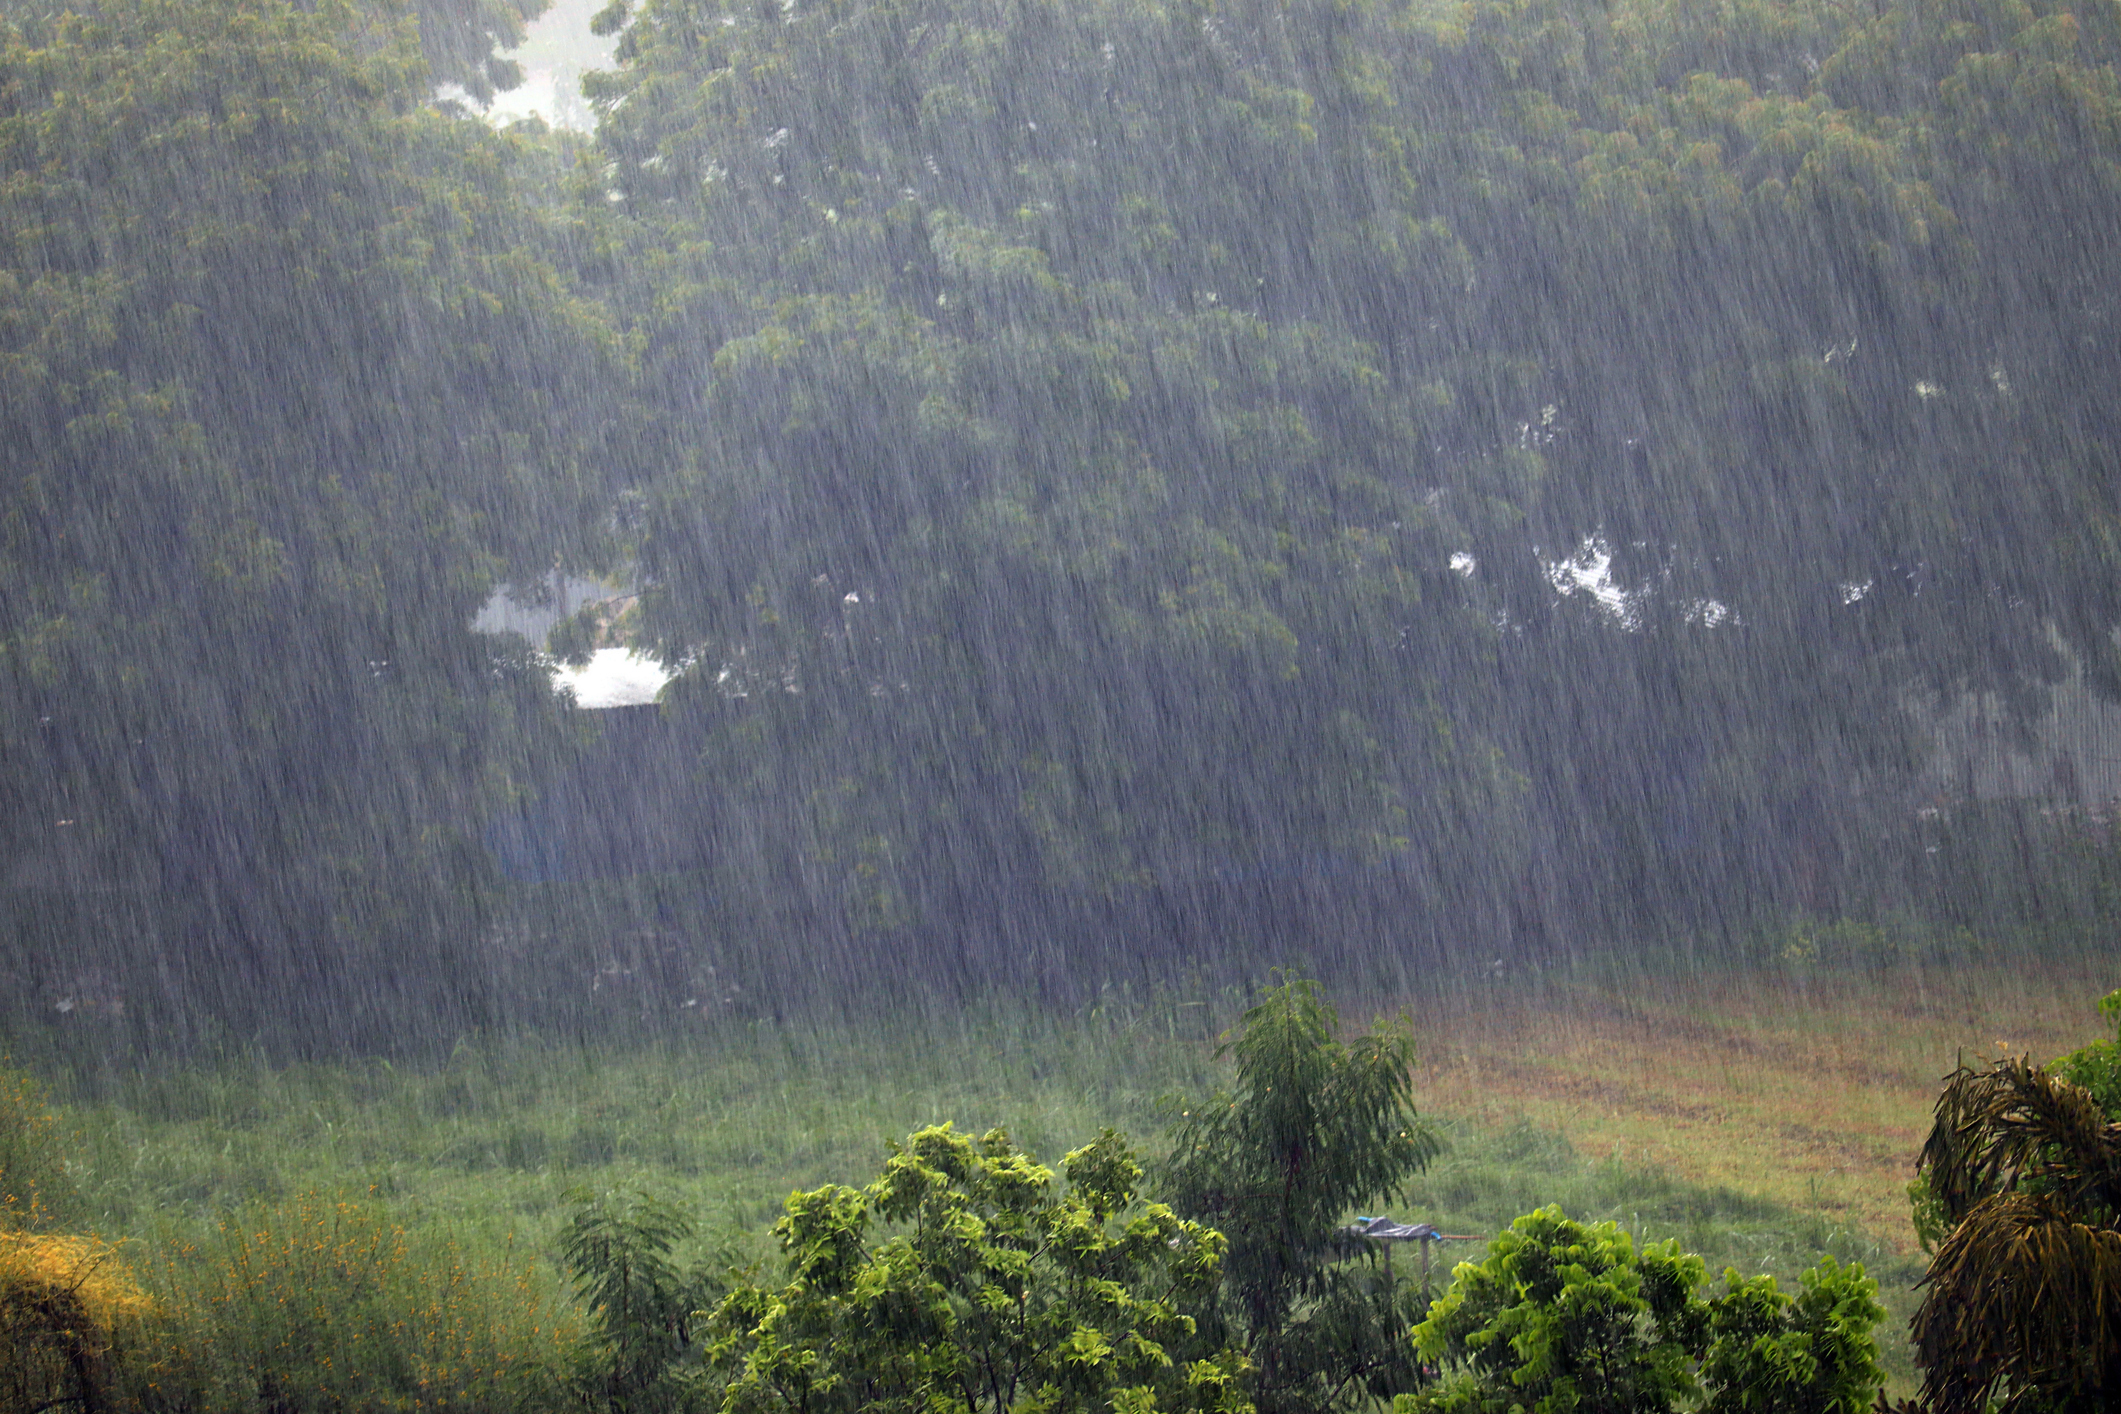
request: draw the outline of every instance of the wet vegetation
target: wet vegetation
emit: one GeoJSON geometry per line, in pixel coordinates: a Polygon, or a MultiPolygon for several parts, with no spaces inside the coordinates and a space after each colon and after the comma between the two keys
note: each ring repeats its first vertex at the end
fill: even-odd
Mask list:
{"type": "MultiPolygon", "coordinates": [[[[1115,993],[1073,1016],[1025,1010],[930,1015],[920,1027],[736,1028],[678,1046],[593,1050],[466,1043],[443,1065],[285,1065],[233,1055],[166,1074],[77,1072],[56,1112],[25,1087],[9,1125],[4,1188],[37,1196],[9,1228],[46,1243],[93,1233],[117,1247],[73,1250],[61,1278],[124,1279],[150,1303],[151,1320],[119,1325],[105,1385],[148,1408],[378,1407],[609,1408],[654,1385],[666,1407],[717,1400],[708,1318],[739,1280],[778,1289],[779,1251],[770,1231],[788,1195],[874,1176],[890,1142],[948,1121],[965,1137],[1004,1128],[1020,1151],[1051,1164],[1112,1126],[1135,1136],[1150,1201],[1188,1201],[1159,1165],[1197,1102],[1244,1082],[1214,1059],[1215,1035],[1242,1021],[1240,995],[1115,993]],[[610,1272],[637,1284],[630,1308],[678,1313],[656,1340],[611,1319],[610,1272]],[[630,1241],[652,1260],[611,1260],[630,1241]]],[[[1911,1395],[1919,1377],[1906,1336],[1924,1269],[1902,1196],[1920,1131],[1868,1200],[1847,1177],[1780,1202],[1723,1151],[1738,1126],[1671,1132],[1658,1152],[1606,1143],[1597,1124],[1538,1125],[1520,1087],[1517,1114],[1421,1101],[1433,1154],[1383,1206],[1474,1241],[1442,1245],[1427,1271],[1412,1243],[1380,1270],[1377,1253],[1335,1253],[1303,1224],[1294,1234],[1354,1305],[1389,1296],[1402,1340],[1463,1261],[1519,1216],[1551,1203],[1579,1222],[1613,1224],[1603,1242],[1671,1243],[1707,1264],[1706,1298],[1722,1292],[1725,1266],[1794,1294],[1821,1258],[1862,1265],[1888,1315],[1874,1333],[1891,1389],[1911,1395]]],[[[2008,978],[1995,973],[1937,979],[1925,1070],[1938,1075],[1968,1038],[2070,1006],[2067,984],[1985,1010],[2008,978]]],[[[1719,1097],[1744,1126],[1803,1116],[1785,1100],[1765,1108],[1728,1074],[1719,1097]]],[[[1302,1289],[1289,1332],[1299,1360],[1331,1307],[1302,1289]]],[[[1608,1095],[1606,1122],[1658,1123],[1658,1110],[1608,1095]]],[[[1566,1062],[1572,1040],[1518,1043],[1527,1062],[1566,1062]]],[[[1412,1377],[1411,1347],[1390,1343],[1402,1361],[1367,1370],[1379,1384],[1412,1377]]],[[[1412,1074],[1417,1101],[1445,1061],[1427,1049],[1412,1074]]],[[[1786,1177],[1823,1177],[1816,1158],[1795,1150],[1786,1177]]],[[[1219,1317],[1240,1334],[1252,1317],[1241,1302],[1219,1317]]],[[[1855,997],[1850,1006],[1890,1011],[1883,992],[1855,997]]]]}
{"type": "Polygon", "coordinates": [[[0,1409],[193,1411],[1165,1408],[1859,1408],[1883,1387],[1938,1411],[2102,1409],[2119,1397],[2115,1041],[2091,1041],[2121,895],[2121,344],[2112,267],[2121,191],[2121,10],[2076,0],[763,0],[611,0],[580,129],[482,122],[544,0],[0,0],[0,1409]],[[631,652],[656,698],[596,711],[559,674],[631,652]],[[1448,1238],[1395,1248],[1347,1229],[1386,1212],[1448,1238]]]}
{"type": "Polygon", "coordinates": [[[844,4],[732,10],[692,0],[609,7],[614,66],[589,82],[595,133],[488,128],[430,99],[437,74],[478,87],[442,34],[513,33],[508,4],[426,0],[417,33],[380,0],[102,0],[81,10],[9,0],[0,127],[0,431],[6,995],[15,1026],[86,1020],[137,1050],[439,1054],[469,1030],[638,1030],[727,997],[781,1015],[883,993],[1008,991],[1074,1007],[1106,983],[1205,971],[1219,986],[1297,962],[1327,981],[1410,991],[1441,974],[1647,944],[1725,960],[1808,928],[1826,952],[2038,934],[2066,951],[2103,936],[2117,872],[2103,801],[2121,791],[2101,735],[2115,682],[2109,230],[2116,178],[2113,15],[2054,4],[1446,5],[844,4]],[[570,711],[551,693],[549,659],[631,644],[675,674],[654,710],[570,711]],[[539,644],[472,628],[496,590],[550,594],[555,568],[616,585],[539,644]]]}

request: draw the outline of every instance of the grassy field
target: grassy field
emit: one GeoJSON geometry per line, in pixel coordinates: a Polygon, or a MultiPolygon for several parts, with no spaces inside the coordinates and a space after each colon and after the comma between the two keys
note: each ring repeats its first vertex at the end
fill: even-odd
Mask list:
{"type": "MultiPolygon", "coordinates": [[[[724,1264],[769,1258],[768,1229],[790,1189],[871,1178],[889,1140],[941,1119],[975,1131],[998,1125],[1049,1159],[1113,1125],[1154,1151],[1169,1096],[1205,1094],[1224,1078],[1213,1049],[1244,997],[1114,992],[1070,1016],[1003,1007],[810,1028],[730,1022],[690,1043],[607,1051],[467,1040],[444,1065],[268,1066],[235,1058],[201,1069],[50,1071],[75,1228],[119,1239],[152,1291],[177,1302],[264,1302],[293,1287],[324,1310],[347,1264],[309,1257],[358,1238],[380,1263],[363,1282],[412,1291],[433,1271],[509,1312],[516,1366],[536,1364],[540,1342],[577,1340],[581,1330],[551,1252],[561,1218],[577,1192],[635,1186],[681,1201],[702,1220],[690,1259],[724,1264]]],[[[2026,1050],[2043,1060],[2100,1034],[2092,1002],[2117,980],[2081,965],[1983,969],[1652,974],[1593,968],[1472,984],[1408,1003],[1423,1056],[1416,1094],[1450,1144],[1397,1213],[1480,1238],[1546,1201],[1584,1218],[1616,1220],[1647,1240],[1675,1237],[1711,1262],[1790,1280],[1824,1253],[1867,1262],[1895,1321],[1884,1334],[1898,1393],[1913,1377],[1902,1335],[1920,1273],[1903,1192],[1941,1077],[1958,1059],[2026,1050]]],[[[451,1370],[507,1363],[462,1342],[466,1318],[438,1310],[426,1343],[451,1370]]],[[[1341,996],[1343,1019],[1357,1026],[1400,999],[1341,996]]]]}
{"type": "Polygon", "coordinates": [[[1436,1110],[1487,1129],[1521,1122],[1563,1134],[1578,1150],[1713,1188],[1732,1188],[1861,1233],[1887,1251],[1904,1256],[1916,1251],[1904,1192],[1943,1077],[1959,1062],[2028,1052],[2042,1062],[2102,1035],[2092,1002],[2121,981],[2114,971],[2050,964],[1931,970],[1780,972],[1553,982],[1530,994],[1502,987],[1420,1015],[1425,1061],[1420,1087],[1436,1110]]]}

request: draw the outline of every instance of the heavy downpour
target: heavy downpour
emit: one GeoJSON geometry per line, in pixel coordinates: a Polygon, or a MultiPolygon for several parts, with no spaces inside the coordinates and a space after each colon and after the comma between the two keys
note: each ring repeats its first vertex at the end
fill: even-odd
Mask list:
{"type": "Polygon", "coordinates": [[[2121,15],[2114,0],[0,0],[0,1414],[1148,1414],[2087,1414],[2121,1407],[2121,15]]]}

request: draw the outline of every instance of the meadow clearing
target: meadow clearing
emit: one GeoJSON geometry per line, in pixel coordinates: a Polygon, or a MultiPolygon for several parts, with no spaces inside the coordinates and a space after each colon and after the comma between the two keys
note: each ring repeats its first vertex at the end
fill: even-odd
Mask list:
{"type": "MultiPolygon", "coordinates": [[[[538,1403],[564,1376],[584,1323],[554,1251],[560,1224],[586,1194],[637,1191],[672,1200],[698,1222],[681,1259],[703,1269],[772,1262],[771,1226],[790,1190],[868,1179],[891,1140],[945,1119],[975,1133],[997,1125],[1048,1160],[1112,1125],[1154,1153],[1180,1096],[1205,1097],[1226,1077],[1216,1047],[1245,996],[1117,989],[1067,1015],[1002,1004],[808,1026],[730,1023],[685,1040],[614,1048],[467,1039],[441,1064],[270,1065],[236,1055],[191,1068],[45,1068],[54,1099],[46,1145],[65,1179],[52,1204],[69,1229],[107,1242],[159,1311],[182,1313],[157,1336],[235,1409],[255,1394],[260,1365],[292,1360],[290,1379],[340,1399],[379,1400],[377,1351],[428,1394],[478,1369],[478,1399],[538,1403]]],[[[1896,1395],[1915,1382],[1904,1334],[1923,1268],[1904,1193],[1941,1079],[1959,1060],[2027,1051],[2043,1061],[2101,1034],[2093,1003],[2113,982],[2092,963],[1682,972],[1587,967],[1525,979],[1490,978],[1417,999],[1337,997],[1350,1032],[1377,1016],[1404,1015],[1418,1041],[1417,1102],[1447,1143],[1393,1213],[1472,1239],[1438,1253],[1433,1283],[1518,1214],[1553,1201],[1577,1218],[1618,1221],[1641,1242],[1675,1238],[1710,1262],[1790,1283],[1823,1254],[1866,1263],[1890,1315],[1879,1335],[1896,1395]]]]}
{"type": "Polygon", "coordinates": [[[1487,1129],[1522,1122],[1564,1135],[1577,1150],[1699,1184],[1735,1189],[1855,1230],[1899,1256],[1917,1251],[1905,1191],[1944,1076],[1958,1064],[2027,1052],[2041,1062],[2098,1038],[2104,1032],[2092,1002],[2115,984],[2112,972],[2084,963],[2018,963],[1980,967],[1904,967],[1865,972],[1792,969],[1706,974],[1642,974],[1623,987],[1606,978],[1557,981],[1530,991],[1497,990],[1419,1014],[1424,1060],[1420,1088],[1431,1108],[1464,1123],[1487,1129]]]}

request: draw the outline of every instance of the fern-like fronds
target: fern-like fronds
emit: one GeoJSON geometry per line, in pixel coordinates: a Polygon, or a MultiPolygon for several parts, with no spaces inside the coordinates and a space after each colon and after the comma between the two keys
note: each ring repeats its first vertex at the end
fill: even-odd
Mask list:
{"type": "Polygon", "coordinates": [[[2011,1193],[1979,1203],[1942,1244],[1928,1277],[1929,1290],[1913,1324],[1914,1341],[1926,1372],[1924,1396],[1940,1414],[1985,1409],[1992,1394],[2003,1391],[2002,1410],[2054,1403],[2057,1396],[2096,1400],[2101,1393],[2121,1390],[2121,1232],[2076,1221],[2054,1194],[2011,1193]]]}
{"type": "Polygon", "coordinates": [[[2061,1194],[2072,1211],[2110,1217],[2121,1209],[2121,1125],[2113,1124],[2088,1091],[2020,1058],[2009,1058],[1981,1071],[1963,1067],[1949,1076],[1918,1165],[1951,1221],[1963,1221],[1978,1203],[2030,1184],[2061,1194]]]}
{"type": "Polygon", "coordinates": [[[2121,1392],[2121,1134],[2088,1091],[2016,1057],[1979,1071],[1963,1067],[1948,1078],[1918,1167],[1954,1225],[1936,1250],[1912,1333],[1925,1372],[1924,1400],[1940,1414],[1976,1414],[2000,1398],[1999,1410],[2095,1408],[2121,1392]]]}

